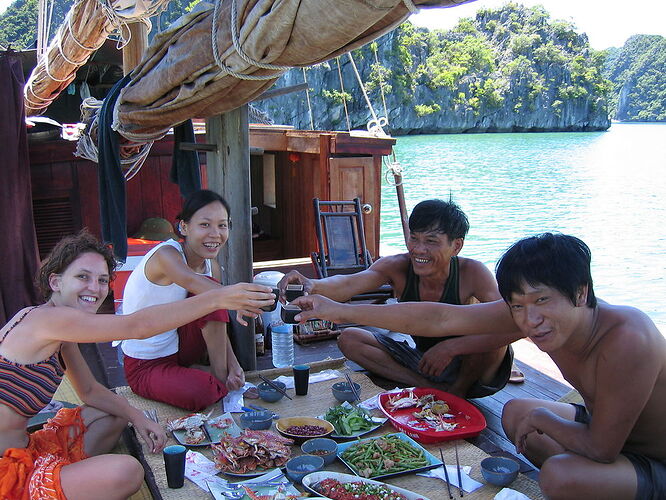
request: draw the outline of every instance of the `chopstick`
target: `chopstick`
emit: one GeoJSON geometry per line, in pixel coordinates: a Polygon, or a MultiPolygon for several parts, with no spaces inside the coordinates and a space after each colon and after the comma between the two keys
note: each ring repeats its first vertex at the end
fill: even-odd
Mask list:
{"type": "Polygon", "coordinates": [[[353,392],[355,399],[355,401],[360,401],[360,396],[348,372],[345,372],[345,376],[347,381],[350,386],[352,392],[353,392]]]}
{"type": "Polygon", "coordinates": [[[451,500],[453,499],[453,495],[451,493],[449,479],[448,473],[443,454],[441,447],[439,450],[442,463],[444,470],[446,481],[447,491],[451,500]]]}
{"type": "Polygon", "coordinates": [[[260,374],[258,374],[259,378],[284,396],[291,400],[293,400],[293,398],[288,395],[285,390],[284,390],[279,386],[272,381],[266,378],[260,374]]]}
{"type": "Polygon", "coordinates": [[[460,496],[461,499],[463,496],[463,492],[461,476],[461,472],[459,458],[458,452],[457,441],[454,441],[455,450],[456,462],[457,471],[458,485],[460,496]]]}

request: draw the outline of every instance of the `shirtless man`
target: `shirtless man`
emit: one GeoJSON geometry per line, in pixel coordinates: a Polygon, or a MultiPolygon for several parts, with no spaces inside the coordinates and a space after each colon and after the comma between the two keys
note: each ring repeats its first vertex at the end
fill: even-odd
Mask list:
{"type": "MultiPolygon", "coordinates": [[[[481,302],[500,300],[497,285],[490,271],[481,263],[475,260],[458,256],[463,246],[469,224],[466,216],[455,203],[435,199],[424,201],[416,205],[409,218],[410,237],[407,245],[408,253],[381,258],[364,271],[349,275],[338,275],[319,280],[310,280],[293,270],[278,283],[282,296],[288,283],[302,283],[307,293],[321,295],[343,302],[357,294],[374,290],[387,283],[391,285],[400,302],[427,301],[455,304],[466,304],[475,299],[481,302]]],[[[505,386],[511,371],[513,353],[508,345],[520,335],[489,335],[466,338],[462,337],[448,339],[412,336],[417,349],[410,346],[407,341],[398,342],[385,333],[358,328],[346,328],[337,341],[343,354],[349,359],[385,378],[414,386],[426,386],[439,388],[463,397],[475,398],[491,395],[505,386]]],[[[409,327],[400,332],[412,333],[409,327]]]]}
{"type": "Polygon", "coordinates": [[[532,399],[515,399],[506,404],[503,415],[503,425],[508,436],[516,443],[517,449],[541,468],[540,485],[547,498],[576,498],[651,499],[666,498],[666,340],[647,316],[637,309],[596,302],[592,284],[589,247],[573,236],[546,234],[520,240],[508,250],[498,264],[497,279],[504,302],[463,306],[425,304],[381,306],[351,306],[332,303],[320,297],[302,297],[295,304],[309,310],[300,314],[301,321],[313,317],[337,321],[354,321],[358,319],[377,326],[400,328],[409,325],[421,335],[438,336],[444,330],[462,335],[487,332],[508,332],[517,327],[555,361],[564,376],[583,397],[585,406],[532,399]]]}

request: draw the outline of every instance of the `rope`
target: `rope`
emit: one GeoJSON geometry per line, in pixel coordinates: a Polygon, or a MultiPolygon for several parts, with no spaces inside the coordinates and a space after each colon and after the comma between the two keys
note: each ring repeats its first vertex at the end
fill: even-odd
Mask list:
{"type": "Polygon", "coordinates": [[[403,168],[397,160],[394,152],[392,152],[390,161],[385,157],[382,158],[382,162],[386,167],[385,178],[386,184],[392,187],[396,187],[403,184],[404,180],[402,176],[403,168]],[[395,182],[395,176],[401,176],[401,182],[395,182]],[[392,174],[393,178],[390,178],[392,174]]]}
{"type": "MultiPolygon", "coordinates": [[[[312,110],[309,92],[309,90],[306,86],[306,98],[308,106],[309,115],[310,121],[310,129],[314,131],[314,123],[312,110]]],[[[305,68],[302,68],[303,75],[304,79],[304,81],[307,85],[307,78],[305,68]]]]}
{"type": "Polygon", "coordinates": [[[114,31],[118,31],[119,40],[116,47],[120,50],[125,47],[131,40],[131,32],[127,23],[127,22],[118,15],[111,4],[111,0],[99,0],[99,4],[104,15],[113,27],[114,31]],[[127,37],[123,36],[123,31],[127,33],[127,37]]]}
{"type": "Polygon", "coordinates": [[[420,9],[414,4],[412,0],[403,0],[403,2],[407,8],[412,14],[416,14],[419,13],[420,9]]]}
{"type": "Polygon", "coordinates": [[[254,80],[258,81],[275,79],[287,70],[292,68],[289,66],[280,66],[262,63],[251,58],[243,51],[239,39],[239,34],[237,4],[236,0],[231,0],[231,23],[230,30],[232,37],[232,42],[235,50],[242,59],[250,65],[263,69],[276,70],[278,73],[267,75],[252,75],[236,72],[222,62],[219,52],[217,40],[219,12],[221,6],[222,0],[216,0],[213,13],[211,36],[211,41],[214,60],[222,72],[239,79],[246,80],[254,80]]]}
{"type": "MultiPolygon", "coordinates": [[[[81,114],[84,122],[89,121],[84,132],[77,143],[76,156],[98,163],[98,147],[96,141],[92,137],[98,127],[98,120],[99,114],[103,101],[91,97],[84,99],[81,105],[81,114]]],[[[142,144],[121,144],[121,167],[126,181],[130,180],[139,172],[146,160],[153,144],[153,140],[142,144]],[[137,153],[126,157],[122,157],[122,149],[133,148],[140,145],[140,149],[137,153]]]]}
{"type": "Polygon", "coordinates": [[[375,61],[377,66],[377,70],[380,83],[380,91],[384,110],[385,118],[386,116],[387,126],[389,123],[388,118],[389,116],[385,98],[384,87],[384,82],[378,57],[377,45],[373,42],[372,47],[374,53],[375,61]]]}
{"type": "Polygon", "coordinates": [[[385,136],[387,135],[382,128],[387,124],[387,119],[384,117],[378,118],[376,113],[368,96],[351,53],[349,51],[348,56],[360,87],[363,93],[367,105],[372,115],[372,120],[369,121],[367,125],[367,130],[375,136],[385,136]]]}
{"type": "Polygon", "coordinates": [[[347,105],[346,100],[346,96],[342,76],[341,68],[339,60],[339,57],[336,57],[336,61],[338,70],[338,74],[339,78],[343,101],[343,105],[345,113],[347,128],[350,133],[351,130],[351,125],[347,105]]]}

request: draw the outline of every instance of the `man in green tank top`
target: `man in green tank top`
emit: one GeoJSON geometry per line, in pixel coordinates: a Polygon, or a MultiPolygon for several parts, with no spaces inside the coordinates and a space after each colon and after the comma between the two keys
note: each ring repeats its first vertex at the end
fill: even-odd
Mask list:
{"type": "MultiPolygon", "coordinates": [[[[481,262],[458,256],[469,228],[467,217],[455,203],[434,199],[424,201],[416,205],[409,218],[410,235],[407,243],[408,253],[383,257],[361,272],[349,275],[338,275],[318,280],[311,280],[294,271],[287,274],[278,285],[283,296],[288,283],[301,283],[308,294],[319,294],[343,303],[355,295],[374,290],[389,283],[400,302],[414,302],[423,301],[462,304],[497,301],[501,298],[493,275],[481,262]]],[[[514,335],[481,335],[472,337],[435,338],[412,335],[413,342],[406,340],[396,340],[394,332],[378,331],[367,328],[346,328],[337,341],[344,356],[370,371],[388,379],[413,386],[438,388],[463,397],[483,397],[494,393],[504,387],[511,373],[513,354],[509,344],[520,336],[514,335]]],[[[408,329],[402,333],[411,334],[408,329]]]]}

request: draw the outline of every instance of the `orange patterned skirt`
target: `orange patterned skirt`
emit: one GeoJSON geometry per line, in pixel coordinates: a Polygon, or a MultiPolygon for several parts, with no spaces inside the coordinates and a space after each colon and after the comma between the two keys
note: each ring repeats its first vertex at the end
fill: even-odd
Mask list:
{"type": "Polygon", "coordinates": [[[0,460],[0,500],[67,500],[60,485],[60,470],[63,466],[88,458],[84,450],[84,434],[86,429],[80,414],[81,408],[63,408],[39,430],[31,434],[27,448],[11,448],[6,450],[0,460]]]}

